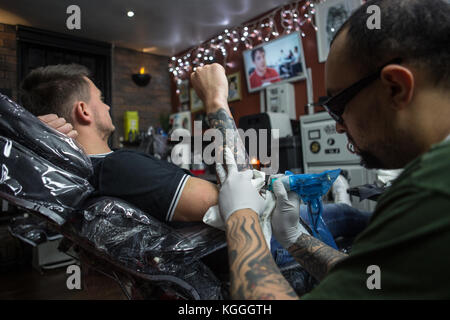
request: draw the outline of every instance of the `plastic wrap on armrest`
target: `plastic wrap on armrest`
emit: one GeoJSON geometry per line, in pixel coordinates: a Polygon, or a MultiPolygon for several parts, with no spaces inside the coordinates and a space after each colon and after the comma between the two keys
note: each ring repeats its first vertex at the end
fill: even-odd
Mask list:
{"type": "Polygon", "coordinates": [[[180,229],[174,229],[120,199],[106,197],[99,199],[83,211],[84,219],[81,230],[80,235],[92,242],[98,250],[101,250],[134,268],[144,271],[146,266],[151,266],[152,270],[155,268],[160,271],[173,271],[187,264],[215,251],[226,245],[225,234],[221,231],[200,223],[180,229]]]}
{"type": "Polygon", "coordinates": [[[14,205],[30,210],[39,212],[51,220],[59,225],[63,224],[70,213],[80,208],[88,196],[93,192],[93,188],[88,181],[76,175],[61,169],[27,149],[18,143],[4,137],[0,137],[0,164],[1,168],[0,185],[0,195],[14,205]]]}
{"type": "Polygon", "coordinates": [[[56,131],[45,124],[29,112],[11,100],[6,96],[0,94],[0,135],[13,140],[33,151],[50,162],[61,168],[85,178],[90,177],[93,173],[92,165],[90,160],[79,145],[72,139],[65,135],[56,131]]]}
{"type": "Polygon", "coordinates": [[[129,270],[155,283],[173,284],[182,289],[188,299],[222,299],[223,285],[214,274],[200,259],[226,246],[226,240],[223,232],[202,223],[190,224],[185,228],[175,229],[136,208],[120,199],[106,197],[90,200],[85,209],[77,213],[72,213],[73,217],[69,222],[62,226],[65,236],[69,235],[86,249],[86,245],[94,249],[93,252],[98,256],[105,256],[113,263],[129,270]]]}

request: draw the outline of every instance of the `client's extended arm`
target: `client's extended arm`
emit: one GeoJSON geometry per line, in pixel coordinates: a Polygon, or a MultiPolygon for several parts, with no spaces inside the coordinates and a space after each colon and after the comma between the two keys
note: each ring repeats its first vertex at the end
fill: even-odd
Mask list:
{"type": "Polygon", "coordinates": [[[197,69],[191,76],[191,82],[198,95],[202,100],[205,106],[208,119],[211,128],[217,129],[222,133],[223,139],[223,148],[227,147],[233,152],[239,171],[248,169],[252,169],[244,144],[243,144],[235,123],[228,106],[228,83],[224,68],[220,65],[215,63],[197,69]]]}
{"type": "MultiPolygon", "coordinates": [[[[228,82],[223,67],[218,64],[212,64],[198,69],[191,77],[193,86],[205,105],[210,127],[218,130],[222,133],[223,139],[223,148],[227,147],[232,150],[240,171],[252,168],[250,164],[248,156],[237,129],[233,118],[229,109],[227,100],[228,96],[228,82]]],[[[205,181],[198,179],[190,178],[187,183],[175,212],[174,219],[188,221],[193,218],[201,220],[203,216],[210,207],[218,203],[218,192],[215,186],[205,181]]]]}
{"type": "Polygon", "coordinates": [[[187,181],[182,193],[179,201],[174,213],[173,220],[176,221],[202,221],[203,217],[208,209],[218,203],[218,190],[214,184],[200,178],[190,177],[187,181]]]}

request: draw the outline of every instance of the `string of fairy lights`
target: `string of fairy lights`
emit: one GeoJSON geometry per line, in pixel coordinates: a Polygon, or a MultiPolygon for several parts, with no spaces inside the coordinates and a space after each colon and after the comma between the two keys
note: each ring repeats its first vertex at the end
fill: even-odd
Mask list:
{"type": "Polygon", "coordinates": [[[226,66],[228,55],[241,49],[248,50],[264,42],[270,41],[280,36],[289,34],[292,32],[299,32],[303,38],[306,36],[304,29],[307,25],[311,25],[317,32],[317,28],[314,23],[315,8],[317,4],[326,0],[303,0],[281,6],[262,17],[242,25],[226,29],[221,33],[199,46],[192,48],[181,56],[172,56],[169,62],[169,71],[178,85],[181,81],[195,71],[197,67],[220,60],[226,66]],[[279,23],[276,23],[276,17],[279,17],[279,23]]]}

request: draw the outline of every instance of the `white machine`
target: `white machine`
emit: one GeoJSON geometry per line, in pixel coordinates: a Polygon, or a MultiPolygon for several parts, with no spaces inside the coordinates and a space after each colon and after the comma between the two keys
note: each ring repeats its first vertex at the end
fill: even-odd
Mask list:
{"type": "MultiPolygon", "coordinates": [[[[279,134],[278,136],[274,136],[271,138],[277,139],[286,137],[291,136],[293,135],[292,128],[289,116],[285,114],[281,113],[268,112],[266,113],[269,119],[271,129],[277,129],[279,134]]],[[[274,133],[277,131],[273,132],[274,133]]]]}
{"type": "MultiPolygon", "coordinates": [[[[272,85],[265,90],[266,96],[266,106],[265,110],[261,110],[261,112],[281,113],[289,115],[290,120],[296,120],[295,94],[294,90],[294,86],[290,83],[284,83],[282,84],[276,84],[272,85]]],[[[261,101],[261,109],[264,109],[263,101],[261,101]]]]}
{"type": "MultiPolygon", "coordinates": [[[[339,168],[347,173],[350,186],[351,187],[374,183],[376,176],[375,170],[368,170],[360,165],[360,157],[349,152],[347,148],[347,138],[345,134],[340,134],[336,132],[335,122],[325,111],[317,114],[301,116],[300,121],[302,144],[304,173],[316,173],[339,168]]],[[[353,207],[367,211],[373,211],[375,207],[376,203],[370,200],[364,200],[360,202],[359,198],[351,197],[353,207]]]]}
{"type": "Polygon", "coordinates": [[[170,124],[172,125],[173,129],[180,129],[180,128],[188,130],[190,134],[192,134],[191,117],[191,112],[189,111],[185,111],[183,112],[175,113],[170,115],[169,120],[170,124]]]}

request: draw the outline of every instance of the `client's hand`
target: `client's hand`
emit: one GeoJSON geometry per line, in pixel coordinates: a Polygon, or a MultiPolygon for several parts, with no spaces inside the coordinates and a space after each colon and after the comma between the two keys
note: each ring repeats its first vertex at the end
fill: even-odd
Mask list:
{"type": "Polygon", "coordinates": [[[273,235],[278,242],[286,249],[296,242],[299,236],[304,233],[309,234],[307,230],[299,223],[300,205],[300,200],[298,196],[295,192],[287,192],[280,179],[274,181],[272,186],[276,199],[276,206],[272,216],[272,223],[273,235]]]}
{"type": "Polygon", "coordinates": [[[191,76],[191,83],[200,99],[204,102],[207,113],[213,112],[220,108],[228,109],[228,105],[227,101],[228,97],[228,81],[225,73],[225,69],[219,64],[216,63],[197,68],[195,72],[191,76]]]}
{"type": "Polygon", "coordinates": [[[65,119],[57,116],[56,114],[45,114],[47,115],[38,116],[39,119],[47,125],[56,130],[70,137],[71,138],[76,139],[78,136],[78,132],[72,128],[74,127],[69,123],[67,123],[65,119]]]}
{"type": "Polygon", "coordinates": [[[221,187],[219,194],[219,204],[220,212],[224,222],[226,222],[233,213],[241,209],[250,209],[261,215],[265,208],[265,200],[260,195],[256,188],[252,185],[251,180],[253,176],[253,172],[249,170],[238,172],[236,162],[230,149],[225,148],[224,153],[225,162],[227,166],[227,173],[222,164],[216,164],[216,170],[220,181],[221,187]]]}

